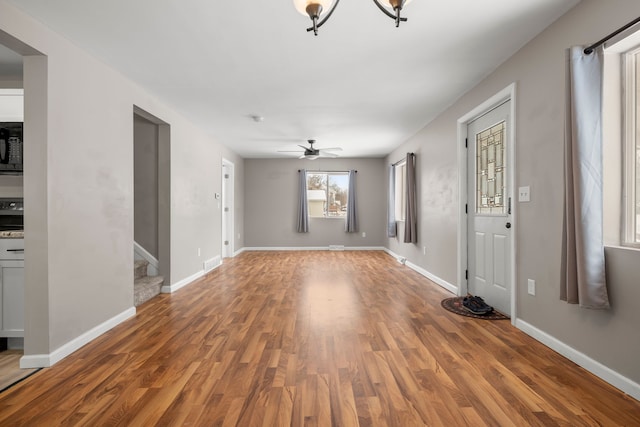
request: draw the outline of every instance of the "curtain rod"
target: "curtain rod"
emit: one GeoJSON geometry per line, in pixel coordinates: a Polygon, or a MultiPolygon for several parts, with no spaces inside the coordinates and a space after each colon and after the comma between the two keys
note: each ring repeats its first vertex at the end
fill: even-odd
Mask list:
{"type": "Polygon", "coordinates": [[[593,53],[594,49],[600,46],[619,34],[631,27],[639,23],[640,23],[640,17],[618,29],[597,42],[591,45],[584,49],[584,54],[590,55],[589,54],[593,53]]]}
{"type": "MultiPolygon", "coordinates": [[[[401,163],[406,161],[406,157],[404,158],[403,158],[394,163],[392,163],[392,166],[396,166],[401,163]]],[[[412,153],[406,153],[411,155],[414,156],[415,156],[415,153],[411,152],[412,153]]]]}

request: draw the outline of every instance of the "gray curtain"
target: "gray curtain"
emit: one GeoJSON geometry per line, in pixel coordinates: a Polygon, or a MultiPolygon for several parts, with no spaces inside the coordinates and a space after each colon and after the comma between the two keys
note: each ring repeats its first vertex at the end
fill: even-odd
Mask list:
{"type": "Polygon", "coordinates": [[[354,170],[349,170],[349,184],[348,193],[347,210],[347,214],[345,224],[345,231],[350,233],[358,231],[357,212],[356,182],[356,178],[357,172],[354,170]]]}
{"type": "Polygon", "coordinates": [[[305,233],[309,231],[309,219],[307,197],[307,186],[306,179],[307,173],[304,169],[299,171],[299,188],[298,190],[299,202],[297,220],[297,225],[296,230],[300,233],[305,233]]]}
{"type": "Polygon", "coordinates": [[[417,206],[415,162],[415,155],[412,153],[407,153],[406,162],[406,205],[405,220],[404,243],[417,243],[418,239],[417,226],[417,206]]]}
{"type": "Polygon", "coordinates": [[[391,238],[396,237],[397,233],[397,224],[395,216],[395,166],[391,164],[389,169],[388,204],[388,221],[387,236],[391,238]]]}
{"type": "Polygon", "coordinates": [[[584,47],[572,47],[569,54],[565,152],[565,187],[563,233],[562,271],[563,277],[561,291],[561,300],[588,308],[610,308],[605,277],[605,263],[603,239],[603,196],[602,125],[603,47],[598,47],[590,56],[583,53],[584,47]]]}

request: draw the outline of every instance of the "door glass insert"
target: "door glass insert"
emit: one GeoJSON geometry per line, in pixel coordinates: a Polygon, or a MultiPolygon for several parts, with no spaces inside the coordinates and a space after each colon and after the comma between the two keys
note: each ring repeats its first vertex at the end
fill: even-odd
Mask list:
{"type": "Polygon", "coordinates": [[[506,172],[505,157],[505,122],[503,121],[481,132],[476,135],[476,214],[501,215],[506,214],[505,202],[505,176],[506,172]]]}

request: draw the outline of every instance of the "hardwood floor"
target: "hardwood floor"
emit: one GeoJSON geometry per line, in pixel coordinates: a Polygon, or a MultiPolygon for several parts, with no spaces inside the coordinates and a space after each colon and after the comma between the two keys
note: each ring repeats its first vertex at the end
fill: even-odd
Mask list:
{"type": "Polygon", "coordinates": [[[0,392],[28,376],[37,371],[37,369],[20,369],[20,359],[23,354],[22,350],[7,350],[0,352],[0,392]]]}
{"type": "Polygon", "coordinates": [[[440,300],[451,295],[382,252],[312,252],[248,252],[228,261],[206,277],[172,295],[162,295],[139,307],[137,316],[105,334],[51,368],[44,369],[0,395],[0,425],[50,426],[54,425],[199,426],[511,426],[591,426],[640,425],[640,404],[512,327],[508,321],[475,320],[443,311],[440,300]]]}

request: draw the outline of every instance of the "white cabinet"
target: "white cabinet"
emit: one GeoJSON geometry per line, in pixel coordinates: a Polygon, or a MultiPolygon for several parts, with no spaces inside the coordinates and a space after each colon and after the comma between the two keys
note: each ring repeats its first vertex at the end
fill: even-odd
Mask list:
{"type": "Polygon", "coordinates": [[[24,337],[24,243],[23,239],[0,239],[0,337],[24,337]]]}

